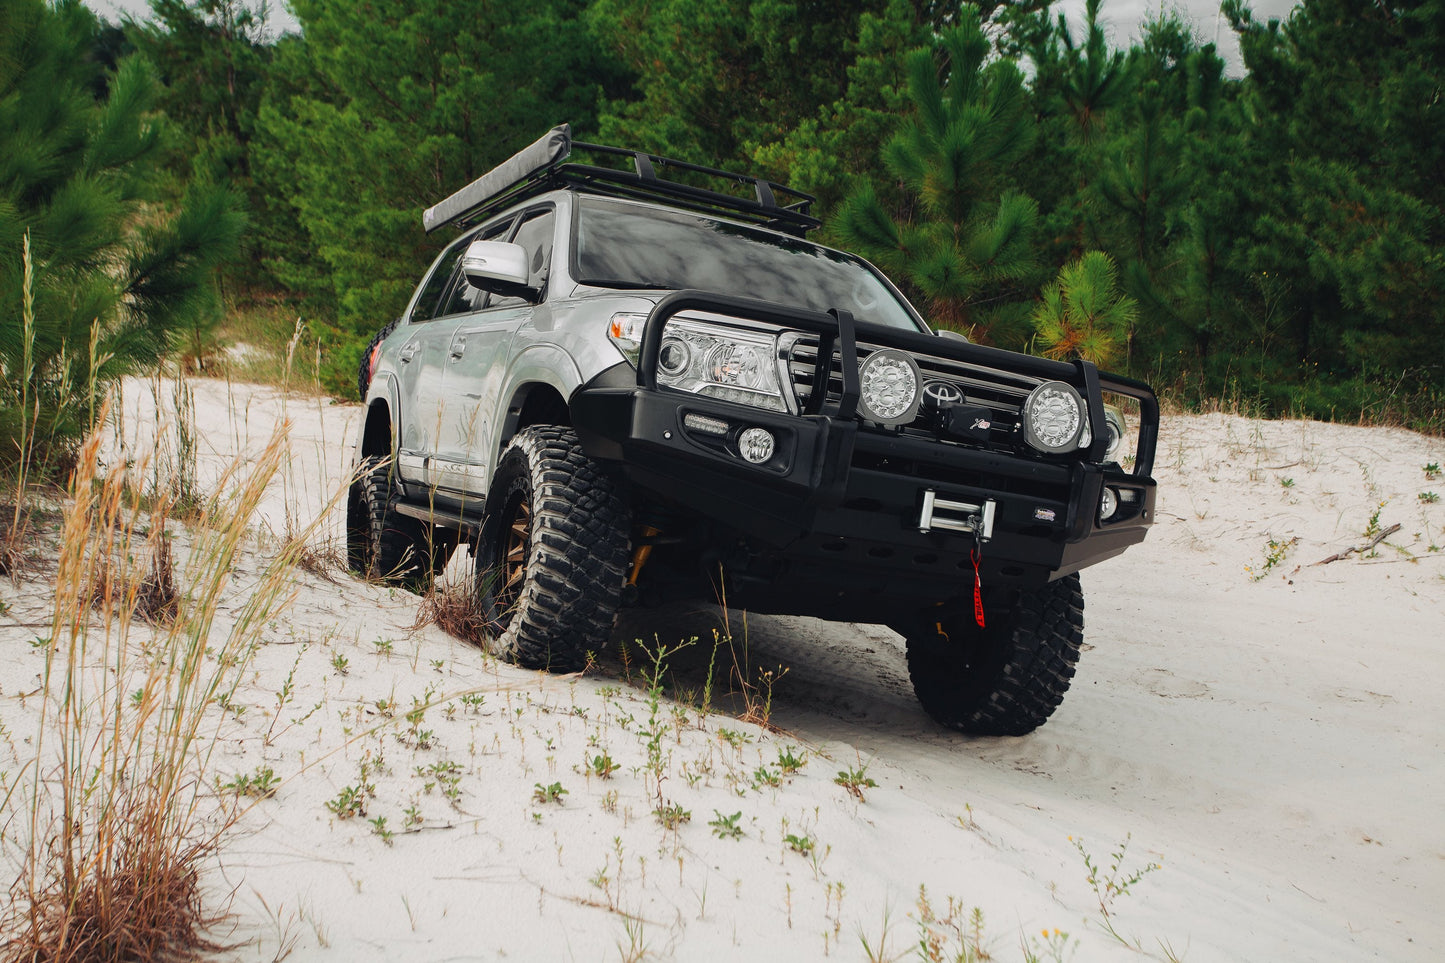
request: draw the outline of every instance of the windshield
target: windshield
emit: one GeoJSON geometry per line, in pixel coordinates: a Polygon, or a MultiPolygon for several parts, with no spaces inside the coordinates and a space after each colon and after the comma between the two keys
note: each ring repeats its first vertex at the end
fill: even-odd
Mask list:
{"type": "Polygon", "coordinates": [[[921,327],[883,280],[865,264],[846,255],[801,240],[688,212],[636,206],[607,199],[582,197],[579,206],[576,252],[576,279],[582,283],[606,287],[677,290],[692,289],[743,296],[825,312],[831,308],[847,309],[859,320],[917,331],[921,327]]]}

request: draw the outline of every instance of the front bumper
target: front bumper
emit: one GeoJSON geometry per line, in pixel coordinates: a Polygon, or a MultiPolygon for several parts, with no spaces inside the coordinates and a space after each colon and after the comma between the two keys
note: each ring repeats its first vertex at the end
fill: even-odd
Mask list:
{"type": "MultiPolygon", "coordinates": [[[[711,296],[673,295],[659,304],[649,321],[639,369],[621,363],[578,390],[569,404],[574,425],[590,457],[618,463],[634,486],[745,535],[786,562],[789,580],[814,578],[842,586],[927,598],[956,592],[962,571],[972,577],[972,553],[977,546],[984,579],[1036,585],[1111,557],[1143,539],[1154,517],[1155,482],[1149,477],[1158,413],[1146,386],[1105,377],[1103,385],[1138,395],[1148,403],[1134,472],[1080,458],[1054,460],[865,425],[852,415],[845,383],[842,403],[799,414],[769,411],[660,387],[646,374],[668,316],[702,303],[709,309],[755,319],[762,312],[753,303],[711,296]],[[777,440],[773,456],[760,465],[746,462],[737,449],[737,435],[751,427],[765,428],[777,440]],[[1099,519],[1104,486],[1114,489],[1121,507],[1110,520],[1099,519]],[[988,530],[977,539],[970,528],[983,526],[987,514],[988,530]]],[[[1092,369],[927,337],[868,328],[869,341],[887,338],[907,349],[983,355],[989,363],[1027,364],[1044,376],[1074,375],[1089,402],[1097,439],[1104,436],[1099,376],[1092,369]]],[[[769,307],[767,319],[818,330],[831,326],[845,360],[855,336],[850,320],[798,311],[796,317],[769,307]]]]}

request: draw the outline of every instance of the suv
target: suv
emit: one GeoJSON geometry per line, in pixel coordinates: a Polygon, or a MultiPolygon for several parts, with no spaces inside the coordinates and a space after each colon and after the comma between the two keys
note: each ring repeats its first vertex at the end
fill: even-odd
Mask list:
{"type": "Polygon", "coordinates": [[[497,655],[527,667],[573,671],[606,642],[620,606],[696,598],[767,613],[886,624],[905,636],[909,674],[923,707],[940,723],[969,733],[1024,734],[1041,725],[1063,699],[1082,646],[1082,596],[1077,572],[1142,540],[1154,517],[1157,404],[1150,387],[1079,361],[1067,363],[976,345],[949,331],[934,332],[887,278],[860,258],[806,241],[812,198],[776,183],[626,150],[573,142],[565,124],[425,213],[428,232],[452,224],[463,232],[434,262],[399,320],[380,333],[363,358],[359,387],[367,410],[356,443],[356,477],[348,504],[348,555],[354,570],[422,585],[463,540],[476,562],[475,590],[497,655]],[[572,161],[574,150],[593,154],[597,165],[572,161]]]}

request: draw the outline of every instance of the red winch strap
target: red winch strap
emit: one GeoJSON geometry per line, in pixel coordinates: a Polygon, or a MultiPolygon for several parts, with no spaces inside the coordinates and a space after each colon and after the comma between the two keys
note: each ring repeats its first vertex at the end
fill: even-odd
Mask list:
{"type": "Polygon", "coordinates": [[[980,572],[981,552],[976,548],[970,553],[975,572],[974,599],[974,617],[979,628],[985,628],[985,618],[981,593],[981,579],[980,572]]]}

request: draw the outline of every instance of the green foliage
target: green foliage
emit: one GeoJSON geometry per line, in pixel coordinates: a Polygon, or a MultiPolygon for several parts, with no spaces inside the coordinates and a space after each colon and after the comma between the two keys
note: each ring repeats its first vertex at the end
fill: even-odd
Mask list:
{"type": "Polygon", "coordinates": [[[16,457],[22,404],[44,462],[62,458],[87,426],[98,395],[119,378],[151,366],[170,350],[203,336],[220,316],[214,269],[234,251],[243,224],[227,187],[195,183],[181,192],[178,202],[163,205],[157,189],[157,147],[164,128],[151,113],[157,88],[147,64],[131,57],[107,75],[89,55],[101,32],[94,16],[76,2],[50,6],[36,0],[5,0],[5,25],[0,40],[0,238],[0,461],[16,457]],[[24,298],[27,238],[33,270],[29,299],[24,298]]]}
{"type": "Polygon", "coordinates": [[[1034,323],[1038,341],[1047,356],[1059,358],[1083,358],[1104,368],[1117,359],[1124,343],[1130,339],[1137,306],[1133,300],[1118,291],[1115,267],[1111,259],[1101,252],[1091,251],[1061,270],[1058,280],[1045,287],[1042,300],[1034,312],[1034,323]]]}
{"type": "Polygon", "coordinates": [[[905,57],[911,114],[883,147],[882,160],[890,174],[906,189],[906,204],[890,205],[869,185],[860,186],[841,206],[832,226],[844,240],[922,296],[932,321],[986,337],[1001,315],[994,302],[1023,296],[1016,285],[1034,271],[1037,206],[1031,199],[1007,188],[1007,172],[1026,155],[1035,132],[1021,72],[1011,61],[988,61],[990,45],[972,8],[964,8],[957,24],[944,32],[935,47],[915,50],[905,57]]]}

